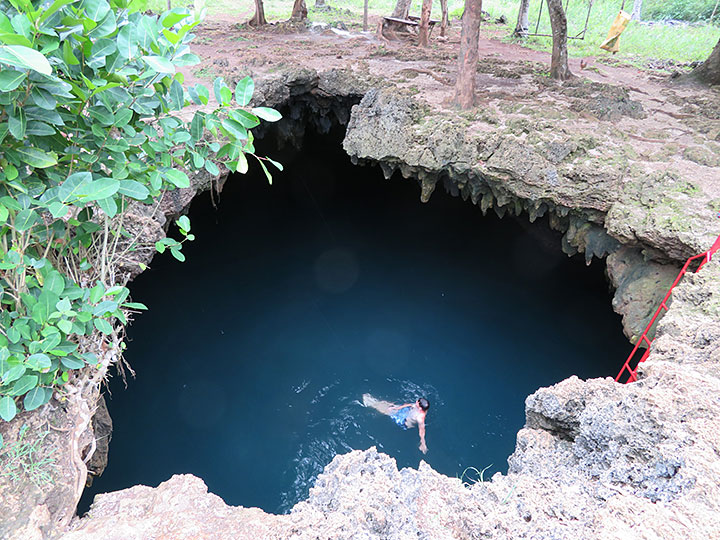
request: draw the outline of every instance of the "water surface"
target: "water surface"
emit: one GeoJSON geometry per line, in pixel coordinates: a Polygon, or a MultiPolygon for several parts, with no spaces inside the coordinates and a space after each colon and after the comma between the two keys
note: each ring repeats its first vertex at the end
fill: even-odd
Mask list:
{"type": "Polygon", "coordinates": [[[421,458],[443,474],[459,477],[467,467],[504,472],[524,417],[524,398],[536,389],[575,374],[583,378],[614,375],[628,349],[617,315],[613,314],[601,263],[586,267],[583,260],[561,254],[559,237],[541,221],[531,226],[524,218],[502,220],[438,189],[428,204],[420,204],[418,184],[397,176],[385,181],[377,168],[351,166],[336,137],[310,134],[302,152],[266,150],[286,165],[271,187],[256,166],[252,174],[230,179],[215,210],[208,194],[193,202],[190,216],[197,241],[186,246],[186,264],[163,256],[131,285],[133,297],[151,308],[130,327],[127,359],[138,375],[125,388],[115,379],[108,404],[115,425],[107,471],[85,495],[81,509],[86,508],[93,494],[142,484],[154,486],[176,473],[194,473],[229,504],[260,507],[271,512],[285,511],[306,495],[315,476],[338,453],[375,446],[397,459],[399,467],[417,466],[421,458]],[[399,403],[424,395],[432,402],[427,421],[428,455],[419,453],[417,431],[402,431],[388,418],[359,405],[364,392],[399,403]]]}

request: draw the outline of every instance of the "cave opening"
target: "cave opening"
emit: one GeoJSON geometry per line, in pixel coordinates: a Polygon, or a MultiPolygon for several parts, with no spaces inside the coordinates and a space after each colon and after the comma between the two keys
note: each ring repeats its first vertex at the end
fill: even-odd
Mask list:
{"type": "Polygon", "coordinates": [[[613,311],[603,263],[586,266],[582,256],[569,258],[560,250],[560,235],[542,219],[531,225],[525,216],[500,219],[438,188],[427,204],[419,202],[419,185],[396,174],[386,181],[379,167],[354,167],[341,147],[343,128],[335,127],[325,135],[308,128],[300,150],[289,145],[279,151],[272,136],[259,143],[259,153],[284,163],[270,186],[256,163],[247,175],[230,177],[218,199],[205,192],[194,200],[189,214],[196,241],[184,245],[187,261],[181,264],[165,254],[131,284],[133,299],[150,306],[129,328],[126,358],[138,375],[125,387],[118,376],[110,382],[107,403],[114,425],[107,469],[84,494],[78,512],[85,512],[95,494],[143,484],[154,486],[178,473],[194,473],[230,505],[256,506],[271,512],[285,512],[306,496],[317,474],[339,453],[375,446],[396,459],[399,467],[417,467],[422,458],[440,473],[472,480],[487,466],[484,477],[507,470],[507,459],[514,449],[516,432],[524,425],[524,398],[538,388],[574,375],[584,378],[614,375],[628,349],[619,318],[613,311]],[[360,404],[364,393],[400,403],[428,396],[427,455],[418,450],[418,430],[402,431],[391,420],[360,404]]]}

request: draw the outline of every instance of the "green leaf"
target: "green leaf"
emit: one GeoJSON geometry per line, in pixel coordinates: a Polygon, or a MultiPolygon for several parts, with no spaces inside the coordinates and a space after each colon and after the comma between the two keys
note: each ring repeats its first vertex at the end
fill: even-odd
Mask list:
{"type": "Polygon", "coordinates": [[[49,211],[50,211],[53,218],[58,219],[63,217],[67,214],[69,207],[62,203],[56,201],[52,203],[48,206],[49,211]]]}
{"type": "Polygon", "coordinates": [[[132,59],[137,53],[137,44],[138,40],[137,31],[135,25],[130,23],[131,24],[125,24],[118,32],[116,38],[116,42],[119,54],[120,54],[121,58],[128,59],[132,59]]]}
{"type": "Polygon", "coordinates": [[[114,124],[115,120],[113,113],[104,106],[93,106],[88,109],[90,116],[104,126],[111,126],[114,124]]]}
{"type": "Polygon", "coordinates": [[[112,333],[112,328],[111,324],[107,321],[103,319],[95,318],[97,319],[93,319],[93,323],[96,329],[102,333],[108,335],[112,333]]]}
{"type": "Polygon", "coordinates": [[[8,209],[4,206],[0,204],[0,225],[4,224],[7,220],[9,213],[8,209]]]}
{"type": "Polygon", "coordinates": [[[22,68],[30,69],[46,75],[51,75],[52,71],[50,64],[43,54],[28,47],[20,45],[4,45],[0,47],[0,62],[22,68]]]}
{"type": "Polygon", "coordinates": [[[31,228],[34,224],[38,222],[39,218],[36,212],[30,209],[26,209],[18,213],[15,219],[15,229],[19,232],[23,232],[31,228]]]}
{"type": "Polygon", "coordinates": [[[92,46],[91,53],[93,57],[105,57],[111,55],[117,51],[117,47],[114,41],[110,39],[105,38],[101,38],[96,41],[92,46]]]}
{"type": "Polygon", "coordinates": [[[165,13],[161,18],[161,23],[165,28],[169,28],[173,26],[184,19],[191,15],[188,13],[183,13],[177,12],[173,10],[165,13]]]}
{"type": "Polygon", "coordinates": [[[61,364],[68,369],[80,369],[85,366],[85,362],[82,360],[73,356],[67,356],[60,359],[61,364]]]}
{"type": "Polygon", "coordinates": [[[142,303],[132,302],[128,302],[124,304],[123,303],[123,307],[130,309],[143,310],[148,310],[147,306],[142,303]]]}
{"type": "Polygon", "coordinates": [[[65,334],[69,334],[73,332],[72,331],[73,325],[71,321],[64,319],[57,322],[57,325],[65,334]]]}
{"type": "Polygon", "coordinates": [[[275,122],[281,119],[282,115],[274,109],[265,107],[256,107],[251,109],[253,114],[266,121],[271,122],[275,122]]]}
{"type": "Polygon", "coordinates": [[[105,294],[105,289],[104,285],[100,282],[99,282],[91,289],[89,299],[91,303],[97,303],[105,294]]]}
{"type": "Polygon", "coordinates": [[[244,174],[248,171],[248,164],[246,156],[241,152],[238,157],[235,168],[237,173],[244,174]]]}
{"type": "Polygon", "coordinates": [[[107,313],[111,313],[115,311],[118,307],[117,302],[108,300],[101,302],[96,306],[95,306],[93,310],[93,315],[98,316],[102,316],[107,313]]]}
{"type": "Polygon", "coordinates": [[[209,159],[208,158],[205,162],[204,167],[207,172],[212,175],[215,176],[219,175],[219,169],[215,163],[209,159]]]}
{"type": "Polygon", "coordinates": [[[92,181],[92,174],[89,172],[79,172],[71,174],[59,187],[58,192],[58,199],[63,203],[71,202],[79,198],[85,185],[92,181]]]}
{"type": "Polygon", "coordinates": [[[15,416],[17,412],[17,409],[13,398],[9,396],[5,396],[0,399],[0,417],[7,422],[11,421],[15,416]]]}
{"type": "Polygon", "coordinates": [[[265,159],[276,167],[279,171],[283,171],[284,169],[282,164],[276,161],[275,161],[268,157],[265,158],[265,159]]]}
{"type": "Polygon", "coordinates": [[[63,41],[63,59],[65,63],[69,66],[79,65],[80,63],[75,55],[72,47],[69,41],[63,41]]]}
{"type": "Polygon", "coordinates": [[[119,191],[120,181],[110,178],[101,178],[83,185],[80,196],[85,200],[89,201],[105,199],[112,196],[119,191]]]}
{"type": "Polygon", "coordinates": [[[27,366],[36,371],[39,371],[45,369],[50,368],[51,364],[50,358],[46,354],[42,353],[37,353],[28,357],[25,362],[27,366]]]}
{"type": "Polygon", "coordinates": [[[46,89],[33,86],[31,92],[31,96],[35,104],[39,107],[46,110],[54,111],[56,107],[57,103],[55,96],[46,89]]]}
{"type": "Polygon", "coordinates": [[[23,72],[14,70],[2,70],[0,73],[0,92],[8,92],[16,89],[25,78],[27,73],[23,72]]]}
{"type": "Polygon", "coordinates": [[[191,226],[189,218],[185,215],[184,215],[179,218],[178,218],[176,222],[180,229],[185,231],[188,232],[191,230],[191,226]]]}
{"type": "Polygon", "coordinates": [[[259,160],[262,169],[265,174],[269,184],[272,184],[272,177],[262,160],[259,160]]]}
{"type": "Polygon", "coordinates": [[[14,108],[13,112],[8,117],[8,125],[10,133],[18,140],[22,140],[24,138],[27,124],[26,116],[23,108],[14,108]]]}
{"type": "Polygon", "coordinates": [[[50,7],[44,10],[42,14],[38,20],[38,23],[41,25],[51,16],[63,7],[69,4],[75,3],[78,0],[55,0],[50,6],[50,7]]]}
{"type": "Polygon", "coordinates": [[[191,185],[187,174],[182,171],[174,169],[170,169],[166,171],[165,170],[164,175],[165,179],[174,185],[179,188],[187,188],[191,185]]]}
{"type": "Polygon", "coordinates": [[[168,74],[175,73],[175,68],[171,62],[164,57],[160,56],[142,56],[143,60],[150,66],[150,68],[159,73],[164,73],[168,74]]]}
{"type": "Polygon", "coordinates": [[[230,111],[230,115],[234,121],[236,121],[241,124],[244,128],[249,129],[256,127],[260,124],[258,117],[253,114],[247,112],[243,110],[230,111]]]}
{"type": "Polygon", "coordinates": [[[180,262],[185,262],[186,259],[184,254],[180,251],[180,249],[176,247],[171,247],[170,250],[173,257],[180,262]]]}
{"type": "Polygon", "coordinates": [[[149,190],[145,186],[138,182],[133,180],[121,180],[118,192],[131,198],[141,201],[145,200],[149,195],[149,190]]]}
{"type": "MultiPolygon", "coordinates": [[[[55,270],[51,270],[47,275],[44,282],[43,287],[43,291],[48,291],[54,294],[58,295],[62,294],[65,288],[65,281],[61,273],[55,270]]],[[[67,300],[63,300],[63,302],[68,302],[67,300]]],[[[68,303],[68,310],[70,309],[68,303]]]]}
{"type": "Polygon", "coordinates": [[[52,396],[52,389],[37,386],[25,395],[23,402],[24,407],[26,411],[31,411],[47,403],[52,396]]]}
{"type": "Polygon", "coordinates": [[[57,155],[53,152],[46,152],[37,148],[27,147],[21,147],[16,150],[21,160],[32,167],[39,168],[48,168],[58,164],[57,155]]]}
{"type": "Polygon", "coordinates": [[[7,394],[16,396],[25,394],[29,390],[33,388],[37,385],[38,381],[38,375],[25,375],[17,380],[14,384],[11,391],[7,394]]]}
{"type": "Polygon", "coordinates": [[[221,124],[224,129],[227,130],[228,134],[236,139],[244,140],[248,137],[246,128],[238,122],[230,118],[228,118],[223,120],[221,124]]]}
{"type": "Polygon", "coordinates": [[[115,201],[112,197],[102,199],[98,200],[97,203],[106,215],[111,218],[115,216],[118,210],[117,205],[115,201]]]}
{"type": "Polygon", "coordinates": [[[32,42],[25,36],[13,33],[0,33],[0,41],[8,45],[21,45],[32,49],[32,42]]]}
{"type": "Polygon", "coordinates": [[[24,375],[26,371],[26,366],[22,365],[16,365],[12,367],[3,374],[2,380],[3,384],[9,384],[17,380],[24,375]]]}
{"type": "Polygon", "coordinates": [[[246,106],[250,101],[253,95],[255,86],[253,80],[248,76],[239,81],[236,86],[235,91],[235,98],[238,104],[242,106],[246,106]]]}
{"type": "Polygon", "coordinates": [[[216,77],[213,83],[213,89],[215,98],[218,104],[223,104],[223,99],[221,93],[222,88],[226,86],[222,78],[220,77],[216,77]]]}
{"type": "Polygon", "coordinates": [[[110,9],[110,7],[106,0],[82,0],[80,6],[84,11],[86,16],[93,21],[98,22],[104,18],[110,9]]]}

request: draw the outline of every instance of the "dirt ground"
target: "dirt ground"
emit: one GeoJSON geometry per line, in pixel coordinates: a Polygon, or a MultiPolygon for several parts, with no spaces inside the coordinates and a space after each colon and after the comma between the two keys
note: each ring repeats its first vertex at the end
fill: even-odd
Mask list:
{"type": "Polygon", "coordinates": [[[199,27],[191,48],[203,59],[200,65],[184,68],[187,85],[202,83],[209,87],[216,76],[222,76],[230,87],[246,74],[258,79],[272,76],[289,67],[301,67],[324,71],[334,68],[345,68],[407,90],[436,113],[463,117],[471,129],[497,133],[499,124],[506,132],[529,137],[543,130],[594,134],[599,140],[616,140],[621,153],[632,161],[642,163],[643,175],[670,173],[683,178],[693,178],[711,199],[720,201],[720,183],[717,169],[720,165],[720,91],[677,82],[664,71],[614,65],[612,56],[599,50],[597,57],[570,60],[570,69],[577,77],[565,84],[557,84],[548,77],[550,54],[501,41],[506,32],[491,22],[484,23],[480,43],[476,93],[478,105],[474,111],[459,112],[452,105],[460,32],[460,22],[453,21],[446,38],[439,37],[439,28],[435,28],[428,48],[419,48],[412,36],[397,34],[377,35],[379,18],[370,19],[369,32],[349,31],[326,24],[280,22],[257,29],[248,27],[243,20],[222,20],[216,17],[209,19],[199,27]]]}

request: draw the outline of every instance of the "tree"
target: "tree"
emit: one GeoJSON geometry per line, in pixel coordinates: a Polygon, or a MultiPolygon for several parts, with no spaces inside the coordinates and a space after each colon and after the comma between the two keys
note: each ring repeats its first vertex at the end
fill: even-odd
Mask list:
{"type": "Polygon", "coordinates": [[[553,79],[566,80],[573,76],[569,69],[568,62],[567,39],[567,20],[562,5],[562,0],[547,0],[548,10],[552,29],[553,41],[550,75],[553,79]]]}
{"type": "Polygon", "coordinates": [[[265,17],[264,11],[263,0],[255,0],[255,13],[252,19],[247,23],[251,26],[262,26],[267,24],[265,17]]]}
{"type": "MultiPolygon", "coordinates": [[[[210,91],[200,84],[184,89],[178,67],[198,64],[199,58],[188,50],[194,29],[201,21],[201,14],[178,8],[160,16],[143,14],[125,0],[113,0],[112,7],[106,2],[55,2],[37,9],[28,1],[5,5],[0,16],[4,43],[0,49],[0,195],[0,419],[11,421],[21,407],[30,412],[49,402],[56,388],[94,378],[90,373],[104,374],[110,362],[119,355],[120,331],[130,311],[146,307],[129,301],[129,290],[124,286],[128,267],[142,269],[134,254],[139,251],[169,251],[177,260],[184,260],[180,241],[165,237],[151,244],[131,227],[131,207],[157,210],[166,192],[191,186],[187,172],[203,169],[213,176],[219,174],[217,161],[240,173],[247,171],[247,155],[254,155],[252,128],[260,124],[260,119],[277,120],[280,114],[271,109],[248,107],[255,84],[247,77],[237,82],[233,98],[240,110],[232,108],[233,92],[219,77],[212,86],[217,108],[196,110],[189,121],[180,120],[186,103],[208,106],[210,91]]],[[[192,240],[189,219],[185,215],[176,220],[183,238],[192,240]]]]}
{"type": "Polygon", "coordinates": [[[529,16],[530,0],[520,0],[520,4],[516,26],[513,35],[517,37],[526,38],[529,31],[529,16]]]}
{"type": "Polygon", "coordinates": [[[307,19],[307,8],[304,0],[295,0],[293,5],[293,9],[291,15],[291,20],[297,20],[301,21],[307,19]]]}
{"type": "Polygon", "coordinates": [[[418,36],[418,45],[420,46],[427,47],[429,43],[429,23],[432,6],[432,0],[423,0],[422,5],[418,36]]]}
{"type": "Polygon", "coordinates": [[[634,0],[632,12],[631,16],[631,20],[640,21],[641,19],[642,5],[642,1],[644,0],[634,0]]]}
{"type": "Polygon", "coordinates": [[[441,21],[440,36],[446,36],[446,32],[449,25],[449,21],[447,0],[440,0],[441,8],[441,21]]]}
{"type": "Polygon", "coordinates": [[[480,25],[482,16],[482,0],[465,0],[465,6],[462,21],[460,52],[458,58],[458,73],[454,101],[458,105],[465,110],[474,106],[475,78],[477,67],[480,25]]]}
{"type": "Polygon", "coordinates": [[[691,72],[690,76],[710,85],[720,85],[720,39],[717,44],[706,61],[691,72]]]}
{"type": "Polygon", "coordinates": [[[411,6],[412,0],[397,0],[396,6],[391,15],[391,17],[403,19],[407,19],[411,6]]]}

